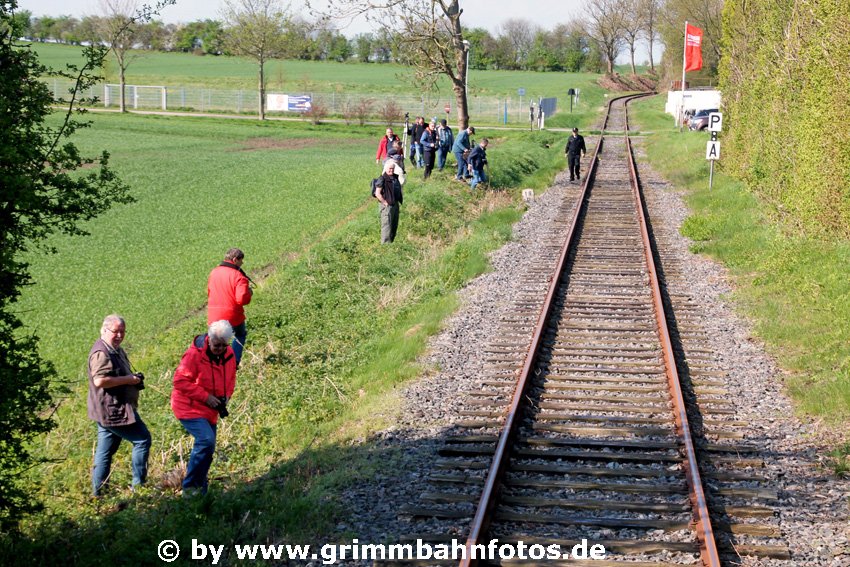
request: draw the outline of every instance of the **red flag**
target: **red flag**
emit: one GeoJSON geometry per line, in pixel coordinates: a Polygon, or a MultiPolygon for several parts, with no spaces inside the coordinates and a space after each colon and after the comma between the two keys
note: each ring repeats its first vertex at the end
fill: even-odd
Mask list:
{"type": "Polygon", "coordinates": [[[702,43],[703,30],[687,23],[686,27],[685,44],[685,71],[694,71],[702,69],[701,43],[702,43]]]}

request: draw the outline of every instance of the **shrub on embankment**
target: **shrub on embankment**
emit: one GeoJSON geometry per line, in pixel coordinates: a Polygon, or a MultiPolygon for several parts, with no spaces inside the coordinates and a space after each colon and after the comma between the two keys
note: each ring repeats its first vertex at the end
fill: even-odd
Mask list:
{"type": "Polygon", "coordinates": [[[723,15],[723,56],[720,68],[720,83],[724,104],[723,167],[732,174],[745,180],[750,189],[768,200],[785,221],[810,235],[850,237],[850,128],[845,122],[850,103],[850,4],[844,0],[800,0],[766,3],[729,0],[725,5],[723,15]]]}

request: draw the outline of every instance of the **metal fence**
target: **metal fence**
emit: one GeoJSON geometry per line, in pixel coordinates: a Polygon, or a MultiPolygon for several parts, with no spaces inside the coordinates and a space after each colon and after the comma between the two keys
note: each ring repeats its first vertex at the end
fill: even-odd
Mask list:
{"type": "MultiPolygon", "coordinates": [[[[174,111],[256,113],[258,109],[258,94],[256,90],[219,89],[146,85],[125,85],[125,104],[128,109],[174,111]]],[[[456,114],[454,93],[425,95],[419,96],[374,94],[303,92],[285,94],[311,95],[314,104],[319,104],[327,110],[329,116],[352,116],[352,109],[365,100],[370,105],[369,119],[374,120],[380,116],[380,111],[391,100],[403,113],[410,113],[411,117],[420,116],[439,119],[448,116],[449,123],[456,114]]],[[[529,103],[533,100],[537,105],[537,97],[502,98],[471,96],[468,103],[470,116],[479,121],[502,123],[527,123],[529,119],[529,103]]],[[[118,109],[120,102],[120,86],[113,84],[101,84],[83,93],[88,97],[97,97],[99,106],[118,109]]],[[[68,97],[68,91],[73,85],[70,81],[59,78],[44,79],[52,90],[56,99],[68,97]]],[[[267,111],[268,116],[298,116],[296,112],[267,111]]],[[[269,89],[268,94],[280,92],[269,89]]]]}

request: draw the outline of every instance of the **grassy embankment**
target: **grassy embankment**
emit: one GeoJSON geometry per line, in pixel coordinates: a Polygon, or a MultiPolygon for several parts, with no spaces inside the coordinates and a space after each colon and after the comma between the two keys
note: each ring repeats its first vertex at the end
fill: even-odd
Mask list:
{"type": "MultiPolygon", "coordinates": [[[[540,97],[558,97],[559,113],[546,121],[549,127],[587,127],[598,114],[598,108],[605,103],[604,90],[597,85],[599,75],[588,73],[549,73],[471,70],[469,77],[470,106],[474,124],[494,123],[495,116],[474,117],[475,97],[510,97],[514,104],[518,102],[518,88],[526,88],[522,122],[511,107],[510,126],[527,127],[528,103],[540,97]],[[580,100],[571,113],[567,91],[570,87],[581,90],[580,100]]],[[[275,60],[267,63],[266,74],[269,91],[359,94],[421,96],[421,89],[411,82],[412,73],[410,68],[392,64],[372,64],[275,60]]],[[[196,56],[191,54],[151,52],[139,53],[127,68],[127,84],[223,89],[244,89],[250,92],[256,91],[257,63],[245,58],[234,57],[196,56]]],[[[68,62],[80,63],[79,48],[53,44],[34,44],[33,48],[46,64],[54,68],[62,68],[68,62]]],[[[454,96],[447,81],[443,79],[438,84],[438,96],[449,100],[454,108],[454,96]]],[[[108,82],[117,83],[117,72],[112,58],[108,58],[106,72],[108,82]]]]}
{"type": "Polygon", "coordinates": [[[687,201],[693,212],[683,225],[682,233],[694,240],[692,249],[717,259],[728,268],[735,285],[734,298],[742,313],[752,320],[756,334],[788,373],[787,386],[801,413],[833,423],[847,423],[850,418],[850,318],[850,242],[837,240],[826,241],[800,236],[793,222],[755,198],[742,183],[730,178],[716,168],[713,191],[708,189],[708,163],[704,158],[708,134],[673,131],[671,118],[663,113],[663,101],[660,97],[636,103],[638,127],[656,132],[647,139],[648,155],[655,168],[675,185],[688,191],[687,201]]]}
{"type": "MultiPolygon", "coordinates": [[[[42,454],[53,461],[33,471],[33,482],[47,506],[45,513],[26,520],[22,537],[2,542],[0,554],[3,564],[39,564],[59,555],[69,564],[152,562],[160,539],[174,539],[186,550],[192,538],[222,544],[343,538],[336,525],[345,514],[340,489],[392,466],[394,457],[368,443],[357,444],[397,409],[392,388],[423,371],[414,360],[456,305],[455,290],[487,268],[486,254],[509,238],[511,226],[522,213],[514,191],[473,195],[448,179],[448,171],[423,184],[418,169],[412,173],[402,210],[399,238],[392,246],[380,246],[376,203],[367,196],[368,180],[377,173],[372,154],[380,129],[196,119],[105,115],[95,117],[95,128],[80,133],[83,149],[111,148],[115,167],[132,187],[137,203],[117,208],[86,225],[90,237],[52,239],[58,255],[31,257],[35,285],[27,290],[20,307],[25,322],[41,336],[44,355],[55,363],[70,391],[57,414],[58,428],[43,440],[42,454]],[[229,418],[221,423],[210,497],[196,502],[182,501],[173,489],[154,488],[178,471],[192,444],[169,409],[170,374],[193,334],[204,331],[206,275],[233,244],[246,249],[246,267],[260,283],[249,313],[249,344],[229,418]],[[129,448],[120,450],[113,468],[114,492],[99,503],[88,498],[94,429],[85,416],[84,359],[104,313],[119,311],[128,318],[127,348],[136,367],[148,375],[148,387],[142,394],[141,413],[153,433],[150,490],[129,498],[129,448]]],[[[553,134],[500,133],[490,151],[494,183],[504,187],[544,187],[563,163],[553,134]]]]}

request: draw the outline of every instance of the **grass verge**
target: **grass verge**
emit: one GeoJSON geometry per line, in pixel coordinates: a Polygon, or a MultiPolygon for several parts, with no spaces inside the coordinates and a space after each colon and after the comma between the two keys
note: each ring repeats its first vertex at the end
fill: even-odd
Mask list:
{"type": "Polygon", "coordinates": [[[735,285],[734,299],[741,312],[753,322],[755,332],[788,373],[787,386],[800,411],[807,416],[822,418],[832,423],[847,422],[850,417],[850,308],[850,241],[823,241],[801,236],[795,231],[793,221],[762,203],[741,183],[725,175],[721,167],[715,173],[713,191],[708,188],[708,163],[704,158],[708,134],[674,131],[669,117],[663,115],[661,97],[636,103],[639,127],[656,131],[647,141],[648,156],[653,166],[677,187],[687,190],[687,202],[693,213],[684,224],[682,234],[693,239],[692,251],[707,254],[723,263],[729,270],[735,285]]]}

